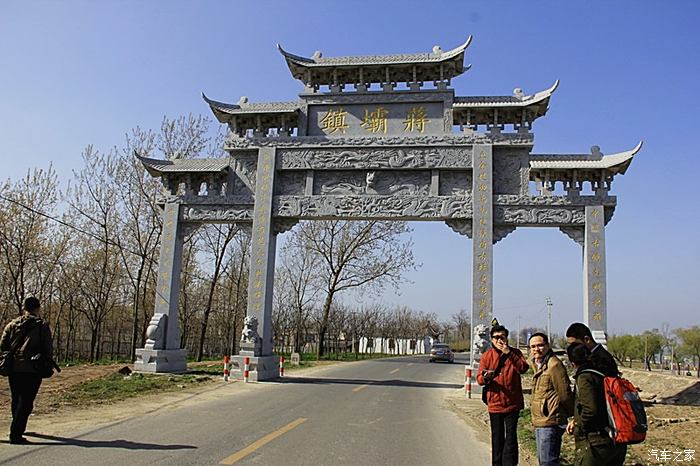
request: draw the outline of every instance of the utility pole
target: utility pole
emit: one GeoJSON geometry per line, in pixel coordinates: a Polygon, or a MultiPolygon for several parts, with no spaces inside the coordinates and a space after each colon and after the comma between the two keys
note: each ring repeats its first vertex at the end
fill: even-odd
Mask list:
{"type": "Polygon", "coordinates": [[[548,297],[546,298],[547,314],[548,312],[547,322],[547,334],[548,338],[552,339],[551,330],[551,313],[552,303],[551,299],[548,297]]]}
{"type": "Polygon", "coordinates": [[[517,326],[518,328],[516,336],[517,343],[516,344],[517,346],[515,347],[520,348],[520,335],[521,331],[520,322],[521,316],[519,315],[517,315],[517,320],[518,324],[517,326]]]}

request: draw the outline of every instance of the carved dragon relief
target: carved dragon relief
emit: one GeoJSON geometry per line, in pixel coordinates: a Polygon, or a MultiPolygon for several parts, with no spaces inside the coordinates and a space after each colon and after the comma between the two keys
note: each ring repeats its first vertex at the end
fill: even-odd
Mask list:
{"type": "Polygon", "coordinates": [[[502,195],[494,195],[493,201],[495,205],[510,206],[563,206],[576,207],[602,205],[608,207],[616,205],[616,196],[608,196],[603,198],[592,196],[581,196],[574,199],[566,196],[544,196],[522,195],[502,195]]]}
{"type": "Polygon", "coordinates": [[[198,206],[186,206],[181,212],[181,220],[185,222],[205,222],[224,223],[246,221],[252,221],[253,217],[253,209],[248,206],[212,205],[200,205],[198,206]]]}
{"type": "Polygon", "coordinates": [[[380,148],[374,149],[332,149],[320,148],[318,149],[296,149],[280,150],[279,155],[281,169],[315,169],[319,170],[352,168],[359,169],[400,168],[470,168],[472,163],[471,148],[413,148],[391,149],[380,148]]]}
{"type": "Polygon", "coordinates": [[[583,224],[585,220],[584,208],[569,207],[571,208],[548,208],[525,206],[527,207],[508,207],[496,206],[494,209],[494,223],[524,225],[528,224],[532,225],[557,224],[583,224]]]}
{"type": "Polygon", "coordinates": [[[452,198],[421,196],[388,196],[376,195],[372,196],[352,195],[337,196],[333,195],[325,196],[278,196],[272,206],[276,216],[283,217],[311,218],[343,217],[352,219],[369,218],[401,218],[410,219],[471,218],[471,197],[452,198]]]}
{"type": "Polygon", "coordinates": [[[372,194],[387,195],[428,195],[430,191],[430,173],[423,172],[380,171],[354,172],[321,172],[317,178],[320,194],[345,195],[372,194]]]}

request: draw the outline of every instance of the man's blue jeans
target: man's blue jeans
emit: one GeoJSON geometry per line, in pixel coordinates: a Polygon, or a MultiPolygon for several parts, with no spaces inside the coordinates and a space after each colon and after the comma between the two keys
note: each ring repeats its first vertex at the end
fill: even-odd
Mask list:
{"type": "Polygon", "coordinates": [[[538,457],[540,466],[559,466],[560,462],[560,457],[562,436],[565,430],[564,426],[553,426],[551,427],[545,427],[535,428],[538,457]]]}

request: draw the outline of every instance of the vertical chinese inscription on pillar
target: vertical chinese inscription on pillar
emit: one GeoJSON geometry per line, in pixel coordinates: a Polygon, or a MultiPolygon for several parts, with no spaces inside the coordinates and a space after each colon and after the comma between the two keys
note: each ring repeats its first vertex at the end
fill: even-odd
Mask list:
{"type": "Polygon", "coordinates": [[[248,301],[248,315],[255,315],[258,319],[259,327],[258,331],[262,338],[262,352],[267,355],[271,350],[271,312],[275,246],[275,236],[272,231],[272,219],[271,214],[275,167],[275,148],[260,148],[258,156],[258,163],[256,177],[255,203],[251,242],[251,262],[248,301]]]}
{"type": "Polygon", "coordinates": [[[604,206],[589,206],[584,209],[586,217],[584,251],[584,319],[592,331],[607,331],[606,269],[606,262],[604,224],[604,206]]]}
{"type": "MultiPolygon", "coordinates": [[[[493,237],[493,206],[492,183],[492,145],[475,145],[474,149],[473,162],[473,231],[472,316],[473,329],[476,331],[478,325],[484,325],[488,328],[492,319],[493,277],[493,257],[492,253],[493,237]]],[[[477,346],[480,342],[477,335],[472,335],[474,340],[472,361],[473,365],[480,359],[481,351],[486,348],[477,346]]],[[[488,345],[488,340],[484,343],[488,345]]]]}
{"type": "Polygon", "coordinates": [[[166,203],[163,212],[163,228],[158,266],[158,284],[156,290],[155,313],[161,313],[168,316],[165,349],[180,349],[178,321],[177,317],[180,286],[180,278],[183,236],[181,225],[179,221],[180,205],[175,203],[166,203]]]}

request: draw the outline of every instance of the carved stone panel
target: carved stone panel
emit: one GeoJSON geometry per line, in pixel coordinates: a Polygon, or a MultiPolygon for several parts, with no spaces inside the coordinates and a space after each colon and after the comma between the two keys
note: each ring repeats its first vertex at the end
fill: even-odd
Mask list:
{"type": "Polygon", "coordinates": [[[243,153],[239,153],[233,158],[232,163],[233,170],[236,176],[233,181],[233,194],[242,194],[255,192],[255,188],[257,165],[257,153],[248,151],[243,153]],[[246,190],[243,190],[241,185],[245,186],[246,190]]]}
{"type": "Polygon", "coordinates": [[[449,171],[445,170],[440,172],[439,195],[452,196],[463,196],[471,194],[472,184],[472,175],[471,171],[449,171]]]}
{"type": "Polygon", "coordinates": [[[525,225],[537,226],[538,225],[583,225],[585,220],[584,207],[534,207],[530,206],[516,207],[506,207],[498,206],[494,208],[494,222],[498,224],[525,225]]]}
{"type": "Polygon", "coordinates": [[[305,195],[306,179],[306,172],[302,171],[286,171],[284,172],[279,172],[276,179],[275,188],[276,195],[305,195]]]}
{"type": "Polygon", "coordinates": [[[274,215],[278,217],[294,217],[302,219],[318,219],[331,218],[356,220],[363,219],[382,219],[425,220],[429,219],[470,218],[472,213],[471,197],[404,196],[358,195],[320,195],[316,196],[277,196],[273,206],[274,215]]]}
{"type": "Polygon", "coordinates": [[[272,146],[281,148],[319,146],[334,147],[353,147],[380,146],[384,147],[397,146],[438,146],[442,145],[453,146],[468,146],[474,144],[490,144],[508,146],[533,146],[534,140],[532,133],[475,133],[418,135],[406,136],[351,136],[342,138],[322,137],[317,136],[313,137],[260,137],[244,138],[229,136],[225,143],[225,150],[232,151],[247,150],[258,147],[272,146]]]}
{"type": "Polygon", "coordinates": [[[529,175],[529,171],[528,150],[507,149],[495,153],[493,162],[494,192],[495,195],[504,194],[516,195],[528,193],[529,175]]]}
{"type": "Polygon", "coordinates": [[[437,148],[415,147],[396,148],[338,149],[321,147],[316,149],[290,149],[280,150],[280,169],[308,169],[325,170],[340,169],[401,168],[405,169],[440,168],[471,168],[471,148],[437,148]]]}
{"type": "Polygon", "coordinates": [[[315,177],[314,194],[331,195],[356,195],[360,194],[379,195],[429,195],[431,179],[431,173],[427,171],[409,171],[370,170],[366,171],[329,171],[319,172],[315,177]]]}
{"type": "Polygon", "coordinates": [[[253,209],[249,206],[213,205],[200,205],[196,206],[183,206],[181,213],[181,220],[185,222],[227,223],[243,221],[252,221],[253,217],[253,209]]]}

